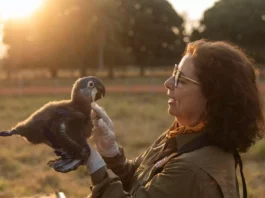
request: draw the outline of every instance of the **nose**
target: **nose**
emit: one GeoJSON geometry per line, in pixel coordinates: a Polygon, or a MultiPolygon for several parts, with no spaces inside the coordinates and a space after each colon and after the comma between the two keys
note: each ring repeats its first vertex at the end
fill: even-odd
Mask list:
{"type": "Polygon", "coordinates": [[[164,85],[167,89],[174,90],[174,80],[172,79],[174,79],[172,75],[171,77],[170,77],[165,81],[164,85]]]}

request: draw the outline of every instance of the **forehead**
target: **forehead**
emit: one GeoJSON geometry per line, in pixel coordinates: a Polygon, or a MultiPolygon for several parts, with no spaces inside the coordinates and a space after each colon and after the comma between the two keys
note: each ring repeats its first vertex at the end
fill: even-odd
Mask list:
{"type": "Polygon", "coordinates": [[[186,76],[193,77],[195,76],[195,70],[193,61],[193,57],[189,54],[186,54],[181,60],[178,66],[178,69],[183,72],[182,73],[186,75],[186,76]]]}

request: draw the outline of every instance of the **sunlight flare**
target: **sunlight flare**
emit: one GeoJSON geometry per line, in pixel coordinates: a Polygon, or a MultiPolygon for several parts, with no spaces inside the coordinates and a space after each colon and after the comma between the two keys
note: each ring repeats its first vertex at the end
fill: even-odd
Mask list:
{"type": "Polygon", "coordinates": [[[40,7],[43,2],[43,0],[25,0],[21,1],[13,0],[0,0],[0,17],[2,20],[6,20],[12,18],[23,18],[28,16],[33,13],[36,9],[40,7]]]}

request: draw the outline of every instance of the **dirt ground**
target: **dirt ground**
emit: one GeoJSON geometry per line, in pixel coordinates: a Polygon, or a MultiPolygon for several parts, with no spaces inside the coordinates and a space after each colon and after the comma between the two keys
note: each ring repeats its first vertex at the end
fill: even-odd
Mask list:
{"type": "MultiPolygon", "coordinates": [[[[16,87],[18,88],[13,87],[15,88],[0,88],[0,96],[19,95],[27,95],[56,94],[69,94],[71,91],[71,87],[28,87],[22,88],[16,87]]],[[[124,93],[128,92],[133,93],[166,93],[166,91],[165,87],[161,86],[147,85],[134,85],[132,86],[109,86],[106,88],[106,92],[109,93],[124,93]]]]}
{"type": "MultiPolygon", "coordinates": [[[[18,88],[13,87],[15,88],[0,88],[0,96],[21,95],[36,95],[57,94],[69,94],[71,91],[71,87],[28,87],[22,88],[16,87],[18,88]]],[[[166,93],[166,89],[164,86],[158,85],[140,85],[124,86],[120,86],[114,85],[116,86],[109,86],[106,88],[106,92],[109,93],[166,93]]],[[[259,84],[259,88],[262,94],[265,92],[265,83],[261,83],[263,84],[259,84]]]]}

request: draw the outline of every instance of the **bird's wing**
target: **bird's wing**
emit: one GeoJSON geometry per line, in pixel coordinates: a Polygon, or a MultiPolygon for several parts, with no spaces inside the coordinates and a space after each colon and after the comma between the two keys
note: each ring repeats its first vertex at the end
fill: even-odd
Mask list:
{"type": "Polygon", "coordinates": [[[49,129],[50,129],[48,138],[53,146],[52,146],[55,150],[56,155],[60,156],[60,158],[48,162],[48,165],[54,169],[59,172],[68,172],[76,169],[80,165],[84,163],[88,158],[90,154],[90,150],[83,132],[86,124],[85,123],[86,118],[83,116],[77,115],[72,112],[65,109],[57,109],[56,115],[54,116],[49,129]]]}
{"type": "Polygon", "coordinates": [[[74,140],[80,144],[82,144],[85,139],[89,137],[90,137],[91,131],[93,126],[90,117],[90,115],[85,115],[81,112],[76,110],[70,109],[66,109],[58,108],[56,113],[60,115],[60,117],[63,117],[64,124],[67,125],[66,132],[70,138],[74,140]]]}
{"type": "Polygon", "coordinates": [[[45,135],[48,140],[51,144],[54,149],[63,149],[64,151],[71,152],[76,154],[80,154],[85,147],[87,147],[87,144],[86,139],[84,135],[84,128],[86,120],[86,117],[80,112],[75,112],[62,108],[57,108],[55,115],[54,115],[48,123],[48,126],[46,126],[45,135]]]}

